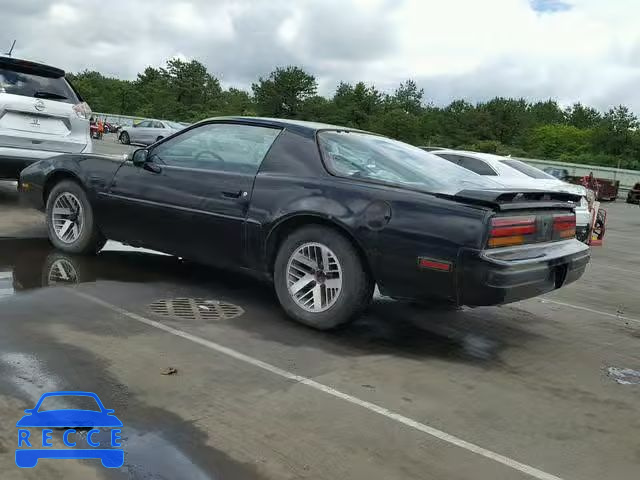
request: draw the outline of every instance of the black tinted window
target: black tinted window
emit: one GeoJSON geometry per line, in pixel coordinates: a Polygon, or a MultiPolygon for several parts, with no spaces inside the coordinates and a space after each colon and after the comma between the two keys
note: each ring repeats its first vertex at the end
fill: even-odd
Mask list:
{"type": "Polygon", "coordinates": [[[436,152],[432,152],[436,155],[452,163],[458,164],[458,157],[454,155],[450,154],[440,154],[436,152]]]}
{"type": "Polygon", "coordinates": [[[32,73],[18,71],[4,67],[0,67],[0,93],[4,93],[29,97],[48,99],[73,104],[79,103],[79,100],[75,93],[64,77],[54,77],[42,76],[32,73]]]}
{"type": "Polygon", "coordinates": [[[481,160],[470,157],[462,156],[458,156],[459,160],[458,164],[463,167],[471,171],[480,175],[491,176],[496,176],[496,173],[488,164],[481,160]]]}
{"type": "Polygon", "coordinates": [[[556,179],[553,176],[548,174],[541,170],[526,164],[526,163],[516,160],[508,159],[503,161],[501,162],[516,170],[532,178],[539,179],[556,179]]]}
{"type": "Polygon", "coordinates": [[[185,167],[255,174],[271,145],[281,131],[277,129],[246,125],[230,124],[207,124],[187,131],[159,145],[152,150],[152,155],[157,157],[166,164],[185,167]]]}

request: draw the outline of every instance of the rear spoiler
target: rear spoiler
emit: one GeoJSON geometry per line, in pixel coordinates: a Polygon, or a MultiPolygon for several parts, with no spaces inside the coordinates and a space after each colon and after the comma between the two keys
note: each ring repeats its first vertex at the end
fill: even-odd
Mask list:
{"type": "Polygon", "coordinates": [[[19,72],[33,74],[45,77],[56,78],[65,77],[65,71],[61,69],[43,64],[7,57],[0,56],[0,68],[7,68],[19,72]]]}
{"type": "Polygon", "coordinates": [[[509,210],[562,208],[565,209],[573,209],[580,201],[581,197],[575,194],[559,192],[529,189],[507,190],[498,189],[494,190],[463,190],[452,195],[437,195],[469,203],[489,206],[501,211],[509,210]]]}

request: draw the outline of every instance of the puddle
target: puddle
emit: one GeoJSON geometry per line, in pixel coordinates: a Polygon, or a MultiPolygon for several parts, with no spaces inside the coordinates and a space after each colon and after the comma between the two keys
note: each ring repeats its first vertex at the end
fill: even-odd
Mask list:
{"type": "Polygon", "coordinates": [[[81,256],[69,255],[54,249],[46,239],[30,240],[0,240],[0,300],[31,289],[106,280],[137,282],[144,282],[169,277],[180,268],[182,261],[178,258],[150,250],[126,246],[117,242],[109,241],[97,256],[81,256]]]}
{"type": "Polygon", "coordinates": [[[626,368],[608,367],[607,372],[608,376],[618,383],[624,385],[629,385],[640,384],[640,371],[638,371],[626,368]]]}

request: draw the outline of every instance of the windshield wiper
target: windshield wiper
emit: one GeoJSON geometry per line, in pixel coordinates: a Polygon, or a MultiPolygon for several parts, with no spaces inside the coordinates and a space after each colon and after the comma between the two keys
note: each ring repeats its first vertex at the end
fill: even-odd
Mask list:
{"type": "Polygon", "coordinates": [[[33,97],[37,98],[54,99],[68,99],[68,97],[63,95],[52,92],[42,91],[36,91],[33,95],[33,97]]]}

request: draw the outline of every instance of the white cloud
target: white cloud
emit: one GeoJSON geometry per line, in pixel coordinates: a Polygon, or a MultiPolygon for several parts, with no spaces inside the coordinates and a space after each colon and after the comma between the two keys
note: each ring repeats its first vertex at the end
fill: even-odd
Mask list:
{"type": "Polygon", "coordinates": [[[637,26],[640,4],[637,0],[486,0],[244,0],[185,0],[160,6],[156,2],[121,0],[97,3],[73,0],[53,4],[46,10],[38,0],[0,0],[3,22],[0,47],[17,37],[16,55],[54,64],[68,70],[98,69],[104,73],[132,78],[147,65],[161,65],[166,59],[178,55],[203,61],[212,73],[222,77],[224,83],[247,87],[260,75],[267,75],[276,65],[299,64],[318,77],[322,92],[329,95],[339,81],[364,81],[389,91],[405,78],[413,78],[424,87],[427,99],[441,105],[455,98],[482,100],[498,95],[545,99],[552,97],[564,103],[580,101],[604,108],[624,102],[640,113],[640,30],[637,26]]]}

